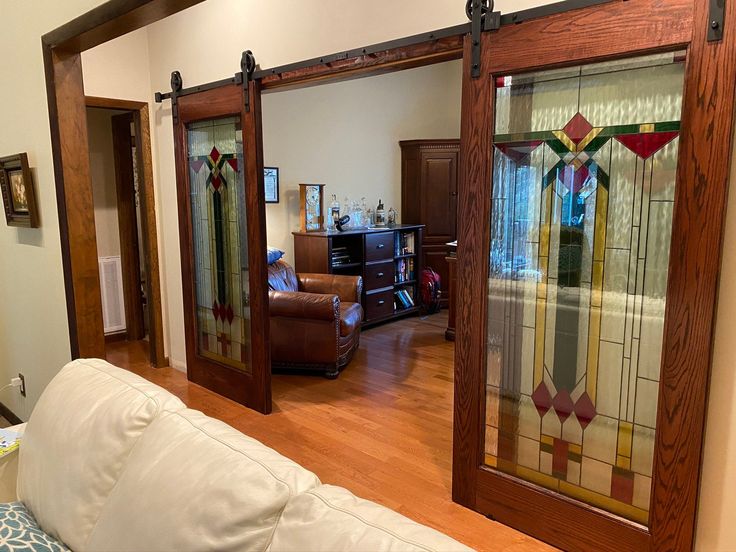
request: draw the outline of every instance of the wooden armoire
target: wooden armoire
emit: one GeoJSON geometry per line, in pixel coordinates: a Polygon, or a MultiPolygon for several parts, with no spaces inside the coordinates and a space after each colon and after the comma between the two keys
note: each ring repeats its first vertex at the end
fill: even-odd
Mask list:
{"type": "Polygon", "coordinates": [[[446,243],[456,239],[457,193],[460,143],[459,139],[399,141],[402,153],[402,220],[425,225],[423,240],[421,245],[422,267],[432,267],[440,276],[442,289],[442,306],[447,308],[448,302],[449,268],[446,260],[447,252],[446,243]]]}

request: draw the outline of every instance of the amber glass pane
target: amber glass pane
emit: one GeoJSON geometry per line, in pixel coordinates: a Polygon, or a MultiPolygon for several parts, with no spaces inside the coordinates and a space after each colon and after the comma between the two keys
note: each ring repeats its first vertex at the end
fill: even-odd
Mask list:
{"type": "Polygon", "coordinates": [[[682,54],[669,54],[497,79],[488,307],[488,351],[485,462],[492,467],[642,523],[648,521],[662,341],[683,82],[682,54]]]}
{"type": "Polygon", "coordinates": [[[196,319],[199,355],[250,373],[250,330],[249,279],[243,175],[242,135],[238,118],[228,118],[195,123],[188,126],[189,176],[197,315],[196,319]]]}

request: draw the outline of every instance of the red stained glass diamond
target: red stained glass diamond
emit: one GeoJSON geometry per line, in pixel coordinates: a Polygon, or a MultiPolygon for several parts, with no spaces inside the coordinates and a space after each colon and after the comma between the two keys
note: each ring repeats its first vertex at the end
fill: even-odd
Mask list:
{"type": "Polygon", "coordinates": [[[568,137],[576,144],[577,144],[590,133],[593,127],[579,111],[565,126],[563,130],[568,137]]]}
{"type": "Polygon", "coordinates": [[[213,313],[214,316],[216,321],[222,316],[221,312],[221,308],[217,301],[214,301],[212,309],[213,313]]]}
{"type": "Polygon", "coordinates": [[[552,400],[551,395],[545,383],[541,382],[534,391],[531,396],[533,402],[539,413],[540,417],[544,416],[552,406],[552,400]]]}
{"type": "Polygon", "coordinates": [[[584,392],[578,399],[574,406],[574,411],[582,429],[585,429],[590,422],[594,419],[597,413],[593,404],[587,392],[584,392]]]}
{"type": "Polygon", "coordinates": [[[216,164],[220,156],[219,152],[214,146],[212,150],[211,149],[210,157],[215,164],[216,164]]]}
{"type": "Polygon", "coordinates": [[[227,305],[227,306],[224,313],[223,312],[223,317],[228,320],[228,321],[231,325],[234,318],[234,313],[231,305],[227,305]]]}
{"type": "Polygon", "coordinates": [[[553,400],[552,405],[558,417],[563,424],[573,411],[574,409],[574,405],[572,400],[568,391],[563,389],[557,393],[553,400]]]}

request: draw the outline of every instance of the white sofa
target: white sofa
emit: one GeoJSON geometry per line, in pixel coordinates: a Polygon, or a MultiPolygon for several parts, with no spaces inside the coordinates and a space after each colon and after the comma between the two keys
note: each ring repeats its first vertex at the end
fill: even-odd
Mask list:
{"type": "Polygon", "coordinates": [[[17,497],[33,515],[42,531],[56,538],[75,551],[271,551],[344,550],[365,551],[470,550],[446,536],[376,504],[357,498],[345,489],[321,484],[317,476],[271,449],[219,421],[189,408],[169,392],[131,373],[99,360],[77,360],[65,366],[44,391],[25,427],[18,458],[3,459],[1,490],[12,488],[12,479],[17,476],[17,497]]]}

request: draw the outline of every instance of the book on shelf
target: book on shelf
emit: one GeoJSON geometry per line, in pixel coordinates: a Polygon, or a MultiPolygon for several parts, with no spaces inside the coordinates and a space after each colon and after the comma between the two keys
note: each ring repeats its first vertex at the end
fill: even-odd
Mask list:
{"type": "Polygon", "coordinates": [[[396,261],[395,274],[395,283],[400,283],[415,280],[415,274],[414,266],[415,261],[414,258],[403,258],[396,261]]]}
{"type": "Polygon", "coordinates": [[[394,294],[397,300],[398,305],[400,305],[402,309],[406,309],[410,308],[414,306],[414,302],[413,298],[409,292],[405,289],[399,289],[394,294]]]}
{"type": "Polygon", "coordinates": [[[397,256],[410,254],[414,254],[414,232],[411,231],[407,232],[397,232],[395,236],[395,255],[397,256]]]}

